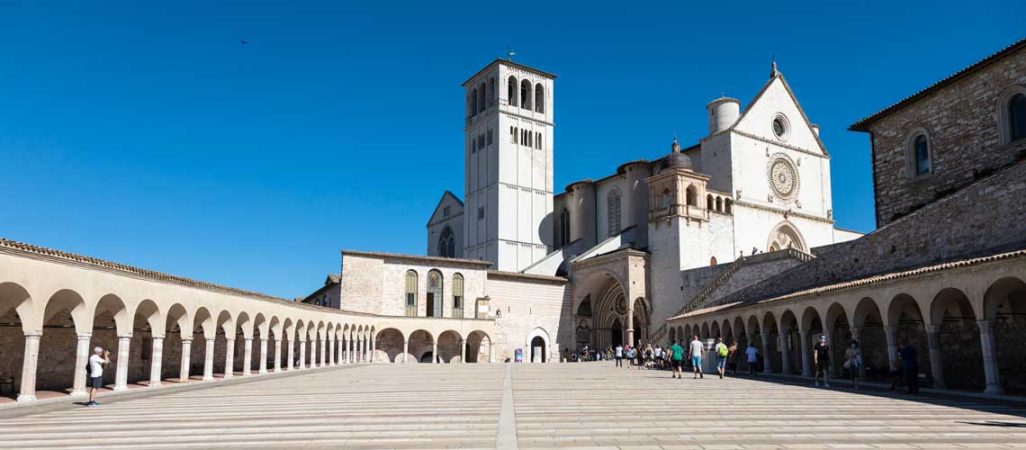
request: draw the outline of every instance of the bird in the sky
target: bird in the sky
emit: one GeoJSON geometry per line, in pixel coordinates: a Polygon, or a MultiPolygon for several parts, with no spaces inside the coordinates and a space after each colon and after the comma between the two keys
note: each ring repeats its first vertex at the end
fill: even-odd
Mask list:
{"type": "Polygon", "coordinates": [[[240,39],[240,45],[244,45],[248,44],[248,41],[243,39],[240,39]]]}

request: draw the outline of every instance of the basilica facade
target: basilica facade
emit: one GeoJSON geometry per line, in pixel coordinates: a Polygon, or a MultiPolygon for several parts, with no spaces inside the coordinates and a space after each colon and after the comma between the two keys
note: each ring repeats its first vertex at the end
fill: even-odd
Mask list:
{"type": "Polygon", "coordinates": [[[829,152],[775,63],[763,88],[743,109],[740,100],[723,97],[706,104],[709,133],[685,148],[674,138],[667,154],[657,160],[628,160],[600,178],[575,181],[557,194],[553,189],[554,74],[502,59],[492,62],[464,83],[466,95],[465,201],[446,191],[433,212],[427,226],[429,255],[490,261],[492,270],[567,278],[568,315],[560,319],[560,350],[646,342],[665,332],[665,319],[681,311],[703,286],[744,254],[775,253],[748,263],[747,271],[764,275],[808,259],[815,248],[857,238],[859,234],[834,227],[829,152]]]}

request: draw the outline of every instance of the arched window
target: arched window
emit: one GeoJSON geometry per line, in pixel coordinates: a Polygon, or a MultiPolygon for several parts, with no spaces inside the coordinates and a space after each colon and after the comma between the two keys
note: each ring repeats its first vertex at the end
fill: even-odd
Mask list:
{"type": "Polygon", "coordinates": [[[476,114],[477,110],[476,108],[478,100],[478,93],[477,89],[473,89],[471,95],[471,100],[469,106],[469,116],[473,117],[476,114]]]}
{"type": "Polygon", "coordinates": [[[621,198],[620,191],[614,188],[607,196],[608,236],[616,236],[621,230],[621,198]]]}
{"type": "Polygon", "coordinates": [[[451,227],[446,226],[442,232],[439,239],[438,248],[439,255],[443,257],[448,257],[450,258],[455,257],[455,237],[451,227]]]}
{"type": "Polygon", "coordinates": [[[416,272],[410,269],[406,274],[405,285],[406,283],[405,315],[409,317],[416,317],[417,313],[417,294],[418,276],[416,272]]]}
{"type": "Polygon", "coordinates": [[[697,191],[693,186],[689,186],[686,190],[686,205],[691,206],[697,206],[697,191]]]}
{"type": "Polygon", "coordinates": [[[478,113],[482,112],[486,109],[487,105],[487,96],[486,92],[487,92],[486,86],[484,82],[482,82],[479,87],[478,92],[479,92],[478,105],[478,113]]]}
{"type": "Polygon", "coordinates": [[[453,294],[452,317],[462,319],[463,317],[464,293],[464,287],[463,289],[464,280],[462,274],[456,273],[453,277],[453,294]]]}
{"type": "Polygon", "coordinates": [[[707,209],[712,210],[714,209],[715,205],[713,196],[709,193],[707,196],[707,209]]]}
{"type": "Polygon", "coordinates": [[[515,76],[510,76],[508,80],[508,85],[507,100],[510,105],[514,106],[518,106],[517,99],[517,80],[515,76]]]}
{"type": "Polygon", "coordinates": [[[521,102],[520,104],[522,108],[530,110],[531,108],[531,82],[525,79],[521,81],[521,93],[520,97],[521,102]]]}
{"type": "Polygon", "coordinates": [[[728,199],[725,200],[724,205],[724,211],[727,215],[731,213],[732,205],[732,200],[728,198],[728,199]]]}
{"type": "Polygon", "coordinates": [[[716,199],[716,211],[719,212],[723,212],[723,206],[722,199],[718,197],[716,199]]]}
{"type": "Polygon", "coordinates": [[[443,280],[441,272],[437,270],[432,270],[428,272],[428,283],[426,301],[426,313],[427,317],[443,317],[442,311],[443,309],[443,280]]]}
{"type": "Polygon", "coordinates": [[[535,111],[540,113],[544,113],[545,97],[543,84],[539,83],[535,85],[535,96],[534,105],[535,111]]]}
{"type": "Polygon", "coordinates": [[[489,79],[489,86],[487,98],[488,104],[491,105],[495,103],[497,92],[496,80],[494,76],[489,79]]]}
{"type": "Polygon", "coordinates": [[[563,208],[560,214],[559,227],[558,231],[559,245],[560,247],[568,245],[570,242],[570,215],[567,208],[563,208]]]}
{"type": "Polygon", "coordinates": [[[931,172],[931,155],[928,137],[924,134],[917,134],[911,141],[911,145],[909,153],[911,172],[913,176],[918,176],[927,174],[931,172]]]}
{"type": "Polygon", "coordinates": [[[661,195],[660,204],[660,208],[669,208],[671,205],[671,194],[669,189],[664,189],[661,195]]]}
{"type": "Polygon", "coordinates": [[[536,133],[535,148],[540,149],[542,149],[542,135],[540,132],[536,133]]]}
{"type": "Polygon", "coordinates": [[[1013,142],[1022,139],[1026,138],[1026,94],[1018,93],[1009,100],[1007,108],[1009,133],[1009,142],[1013,142]]]}

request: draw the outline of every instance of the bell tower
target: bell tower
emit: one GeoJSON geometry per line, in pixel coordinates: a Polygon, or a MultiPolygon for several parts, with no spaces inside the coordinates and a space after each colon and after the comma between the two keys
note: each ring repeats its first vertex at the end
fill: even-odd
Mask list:
{"type": "Polygon", "coordinates": [[[506,59],[496,59],[463,83],[466,97],[465,132],[465,174],[464,257],[491,261],[493,270],[520,271],[549,254],[553,244],[553,87],[556,76],[506,59]]]}

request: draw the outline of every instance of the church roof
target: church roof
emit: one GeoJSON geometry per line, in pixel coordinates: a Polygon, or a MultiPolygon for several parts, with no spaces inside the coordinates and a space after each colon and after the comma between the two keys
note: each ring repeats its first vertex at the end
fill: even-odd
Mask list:
{"type": "Polygon", "coordinates": [[[971,65],[964,68],[905,98],[865,118],[858,121],[848,128],[852,131],[868,132],[870,124],[895,111],[921,99],[953,83],[960,80],[985,67],[1013,53],[1026,47],[1026,37],[971,65]]]}
{"type": "Polygon", "coordinates": [[[537,69],[526,65],[514,62],[512,60],[500,58],[496,58],[496,59],[477,72],[462,83],[461,86],[466,86],[469,82],[477,77],[482,73],[485,72],[497,64],[503,64],[538,74],[553,79],[558,78],[555,74],[537,69]]]}
{"type": "MultiPolygon", "coordinates": [[[[433,210],[431,215],[427,224],[429,227],[435,223],[434,219],[438,214],[439,209],[441,209],[443,204],[447,198],[452,198],[458,205],[461,209],[465,206],[463,201],[456,196],[455,194],[448,190],[446,190],[443,194],[433,210]]],[[[453,217],[459,214],[455,214],[449,217],[453,217]]],[[[445,220],[449,220],[446,217],[445,220]]]]}
{"type": "MultiPolygon", "coordinates": [[[[797,99],[782,73],[778,70],[774,61],[771,72],[771,76],[768,80],[756,95],[746,106],[732,126],[727,130],[734,130],[737,125],[742,121],[752,108],[767,91],[774,81],[779,78],[785,90],[798,110],[804,122],[810,129],[814,126],[808,117],[801,104],[797,99]]],[[[829,157],[829,153],[825,145],[818,134],[813,135],[820,148],[825,156],[829,157]]]]}

